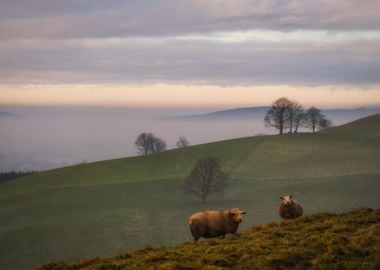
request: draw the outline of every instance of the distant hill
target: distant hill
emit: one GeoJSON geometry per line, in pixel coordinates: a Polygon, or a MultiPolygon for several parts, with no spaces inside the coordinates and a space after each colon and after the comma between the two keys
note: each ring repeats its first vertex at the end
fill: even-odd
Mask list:
{"type": "MultiPolygon", "coordinates": [[[[238,120],[263,119],[270,107],[266,106],[262,107],[254,107],[238,108],[213,112],[205,114],[200,114],[180,116],[175,117],[165,118],[167,120],[191,120],[195,121],[208,120],[238,120]]],[[[380,113],[380,108],[369,108],[361,107],[363,108],[349,109],[325,109],[321,111],[327,118],[332,120],[335,125],[344,123],[362,118],[371,115],[380,113]]]]}
{"type": "MultiPolygon", "coordinates": [[[[380,208],[379,194],[380,190],[380,113],[342,126],[331,128],[315,134],[311,133],[248,137],[180,148],[151,155],[125,158],[82,164],[38,173],[11,181],[0,183],[0,215],[2,219],[0,230],[0,269],[29,269],[51,261],[72,260],[97,256],[109,256],[147,246],[176,245],[191,239],[188,228],[187,219],[193,212],[209,209],[224,209],[238,207],[248,212],[241,229],[247,229],[251,226],[279,220],[277,209],[280,197],[286,194],[292,194],[303,204],[306,214],[310,214],[328,211],[338,213],[362,206],[380,208]],[[231,177],[223,196],[211,196],[205,204],[183,192],[183,181],[197,160],[206,157],[215,157],[219,159],[222,169],[229,173],[231,177]]],[[[340,225],[331,229],[338,231],[344,229],[340,225]]],[[[311,232],[318,231],[319,225],[315,224],[311,232]]],[[[275,236],[282,237],[281,230],[275,236]]]]}
{"type": "Polygon", "coordinates": [[[263,118],[270,107],[247,107],[245,108],[238,108],[213,112],[204,114],[198,114],[181,116],[166,118],[167,119],[173,119],[180,120],[178,119],[187,120],[216,120],[220,119],[225,120],[242,120],[251,119],[254,117],[261,117],[263,118]]]}
{"type": "Polygon", "coordinates": [[[229,269],[290,269],[380,269],[379,259],[380,253],[378,246],[380,239],[380,210],[362,209],[338,215],[326,213],[306,216],[294,221],[287,221],[280,223],[271,223],[251,228],[238,236],[228,236],[224,239],[213,239],[201,242],[197,244],[187,243],[173,247],[147,248],[105,259],[95,258],[69,263],[57,262],[44,265],[38,270],[112,269],[229,269]]]}
{"type": "Polygon", "coordinates": [[[327,118],[332,120],[334,125],[338,125],[344,123],[346,123],[359,119],[372,115],[380,113],[380,107],[376,108],[368,108],[362,107],[364,108],[348,109],[328,109],[322,110],[322,112],[327,118]]]}
{"type": "Polygon", "coordinates": [[[17,116],[17,114],[6,112],[1,112],[0,110],[0,117],[12,117],[17,116]]]}

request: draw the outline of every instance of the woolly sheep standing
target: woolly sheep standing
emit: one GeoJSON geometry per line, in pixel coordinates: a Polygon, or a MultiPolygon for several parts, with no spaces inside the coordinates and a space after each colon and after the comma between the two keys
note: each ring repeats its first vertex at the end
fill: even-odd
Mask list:
{"type": "Polygon", "coordinates": [[[233,208],[235,209],[216,211],[211,211],[199,212],[194,214],[190,217],[189,222],[190,230],[193,236],[195,242],[202,237],[207,238],[211,238],[215,237],[222,236],[229,233],[235,234],[242,219],[242,215],[247,213],[237,208],[233,208]]]}
{"type": "Polygon", "coordinates": [[[281,197],[282,201],[279,208],[279,214],[281,218],[286,219],[294,219],[303,215],[303,209],[299,202],[294,199],[292,195],[288,196],[281,197]]]}

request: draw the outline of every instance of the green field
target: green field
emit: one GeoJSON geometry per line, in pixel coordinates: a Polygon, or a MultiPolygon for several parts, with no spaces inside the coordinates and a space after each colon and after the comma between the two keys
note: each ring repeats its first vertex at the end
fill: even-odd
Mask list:
{"type": "Polygon", "coordinates": [[[119,159],[78,165],[44,172],[0,184],[0,269],[28,269],[50,261],[77,259],[96,256],[108,256],[146,246],[172,245],[190,240],[187,223],[188,216],[193,212],[206,209],[218,209],[238,207],[248,211],[241,229],[271,221],[278,221],[277,208],[280,196],[291,192],[303,205],[307,214],[324,211],[341,212],[362,206],[376,208],[380,206],[380,115],[374,115],[343,126],[332,128],[316,134],[291,134],[280,136],[260,136],[237,139],[172,150],[152,155],[119,159]],[[231,179],[224,195],[211,197],[205,204],[182,192],[182,182],[197,159],[210,156],[218,158],[223,169],[230,173],[231,179]]]}
{"type": "Polygon", "coordinates": [[[363,208],[348,213],[338,214],[323,213],[305,216],[296,220],[286,221],[279,223],[271,223],[249,228],[238,235],[228,235],[223,239],[214,239],[195,244],[189,242],[174,247],[146,248],[129,253],[123,253],[111,258],[93,258],[70,263],[60,262],[54,262],[43,266],[38,270],[68,270],[121,269],[184,270],[249,269],[253,270],[278,269],[287,270],[300,269],[322,270],[326,269],[333,270],[377,270],[380,266],[380,210],[367,209],[363,208]]]}

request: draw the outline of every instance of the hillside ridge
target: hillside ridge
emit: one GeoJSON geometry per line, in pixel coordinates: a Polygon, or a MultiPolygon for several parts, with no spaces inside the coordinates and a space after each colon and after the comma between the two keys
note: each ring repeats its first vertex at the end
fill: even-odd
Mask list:
{"type": "MultiPolygon", "coordinates": [[[[305,143],[310,147],[310,143],[321,142],[321,147],[328,147],[323,141],[325,139],[324,135],[329,134],[334,135],[332,143],[335,143],[336,134],[344,136],[348,136],[347,129],[356,136],[354,140],[361,140],[360,137],[369,132],[374,139],[380,138],[380,114],[375,114],[352,122],[344,125],[330,128],[316,134],[306,133],[278,135],[269,135],[238,138],[190,146],[185,148],[173,149],[152,155],[127,157],[93,162],[69,166],[38,173],[34,175],[21,178],[15,181],[22,181],[28,179],[37,179],[64,175],[66,171],[70,171],[71,175],[75,172],[78,178],[95,176],[92,179],[109,176],[109,183],[118,183],[128,181],[133,181],[148,180],[162,178],[182,178],[190,171],[190,165],[195,163],[196,159],[209,156],[213,156],[220,159],[226,170],[234,174],[240,174],[239,176],[243,177],[249,173],[239,161],[242,161],[248,157],[248,162],[252,162],[249,156],[255,155],[254,162],[260,163],[269,161],[267,157],[277,153],[278,146],[286,146],[288,152],[290,147],[300,148],[299,143],[305,143]],[[176,166],[169,165],[172,160],[176,160],[176,166]],[[224,152],[232,155],[227,157],[224,152]],[[115,178],[115,182],[110,180],[115,178]],[[239,173],[244,170],[243,174],[239,173]]],[[[290,176],[300,178],[311,177],[303,175],[290,176]]],[[[344,172],[339,175],[349,175],[354,173],[344,172]]],[[[360,174],[369,170],[362,171],[360,170],[354,174],[360,174]]],[[[278,177],[283,174],[278,174],[266,177],[278,177]]],[[[71,185],[77,185],[81,183],[77,181],[71,185]]],[[[380,146],[379,144],[375,142],[375,147],[380,146]]],[[[373,169],[369,171],[378,171],[378,165],[376,170],[373,169]]],[[[318,175],[321,176],[330,176],[328,175],[318,175]]],[[[91,183],[82,183],[86,185],[91,183]]]]}

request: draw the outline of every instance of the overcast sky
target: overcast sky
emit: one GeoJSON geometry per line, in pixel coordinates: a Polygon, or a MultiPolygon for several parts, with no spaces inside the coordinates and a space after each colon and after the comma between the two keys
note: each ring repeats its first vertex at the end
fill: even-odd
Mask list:
{"type": "Polygon", "coordinates": [[[327,106],[359,106],[380,104],[380,2],[376,0],[307,0],[303,1],[281,0],[110,0],[0,0],[0,104],[78,104],[146,106],[242,106],[267,104],[277,97],[285,95],[310,105],[327,106]]]}

